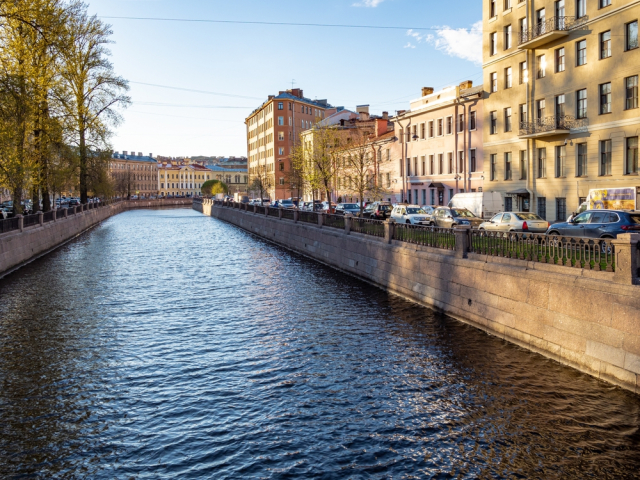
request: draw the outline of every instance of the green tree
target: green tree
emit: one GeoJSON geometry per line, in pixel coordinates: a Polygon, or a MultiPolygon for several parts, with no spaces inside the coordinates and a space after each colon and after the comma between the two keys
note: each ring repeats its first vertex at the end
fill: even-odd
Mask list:
{"type": "Polygon", "coordinates": [[[219,180],[208,180],[202,184],[201,191],[202,194],[208,196],[215,195],[219,193],[228,194],[228,186],[223,182],[219,180]]]}

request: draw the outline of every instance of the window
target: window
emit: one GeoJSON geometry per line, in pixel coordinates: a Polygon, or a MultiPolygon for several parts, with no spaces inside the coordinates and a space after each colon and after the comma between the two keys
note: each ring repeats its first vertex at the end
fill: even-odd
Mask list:
{"type": "Polygon", "coordinates": [[[390,173],[386,173],[386,178],[387,188],[390,188],[391,186],[391,178],[390,173]]]}
{"type": "Polygon", "coordinates": [[[561,72],[565,71],[565,51],[564,47],[555,50],[555,71],[557,72],[561,72]]]}
{"type": "Polygon", "coordinates": [[[546,178],[546,148],[539,148],[538,151],[538,161],[537,178],[546,178]]]}
{"type": "Polygon", "coordinates": [[[611,31],[607,31],[600,34],[600,58],[603,59],[611,57],[611,31]]]}
{"type": "Polygon", "coordinates": [[[512,118],[512,109],[509,107],[504,109],[504,131],[509,133],[512,129],[511,116],[512,118]]]}
{"type": "Polygon", "coordinates": [[[512,87],[512,68],[508,66],[505,70],[505,89],[508,89],[512,87]]]}
{"type": "Polygon", "coordinates": [[[524,181],[527,177],[527,154],[526,150],[522,150],[519,152],[520,172],[520,179],[524,181]]]}
{"type": "Polygon", "coordinates": [[[428,134],[429,138],[433,138],[434,136],[434,122],[430,120],[428,126],[429,132],[428,134]]]}
{"type": "Polygon", "coordinates": [[[504,50],[511,48],[512,31],[512,27],[513,26],[509,25],[505,27],[504,28],[504,50]]]}
{"type": "Polygon", "coordinates": [[[477,167],[476,162],[476,149],[471,149],[470,152],[470,172],[476,172],[477,167]]]}
{"type": "Polygon", "coordinates": [[[565,161],[566,147],[563,145],[555,147],[555,177],[560,178],[565,176],[565,161]]]}
{"type": "Polygon", "coordinates": [[[414,157],[414,175],[417,176],[419,171],[418,166],[418,157],[414,157]]]}
{"type": "Polygon", "coordinates": [[[412,176],[411,169],[411,159],[409,158],[406,159],[407,165],[407,169],[406,167],[407,172],[407,176],[412,176]]]}
{"type": "Polygon", "coordinates": [[[556,122],[557,124],[561,122],[565,114],[565,97],[562,93],[562,95],[557,95],[555,98],[555,108],[556,122]]]}
{"type": "Polygon", "coordinates": [[[541,218],[546,220],[546,198],[544,197],[538,197],[537,200],[537,213],[541,218]]]}
{"type": "Polygon", "coordinates": [[[579,66],[585,65],[587,60],[586,55],[586,40],[581,40],[576,43],[576,65],[579,66]]]}
{"type": "Polygon", "coordinates": [[[492,72],[490,75],[490,92],[492,93],[497,92],[497,74],[496,72],[492,72]]]}
{"type": "Polygon", "coordinates": [[[586,7],[586,0],[576,0],[576,18],[580,18],[585,16],[587,12],[586,7]]]}
{"type": "Polygon", "coordinates": [[[519,19],[520,42],[521,43],[528,40],[527,31],[527,17],[523,17],[519,19]]]}
{"type": "Polygon", "coordinates": [[[489,18],[492,18],[497,15],[497,6],[496,4],[497,0],[490,0],[490,12],[489,18]]]}
{"type": "Polygon", "coordinates": [[[285,181],[284,177],[280,177],[282,178],[279,178],[279,185],[284,185],[284,179],[285,181]]]}
{"type": "Polygon", "coordinates": [[[279,164],[279,169],[280,171],[284,171],[284,164],[285,163],[281,162],[279,164]]]}
{"type": "Polygon", "coordinates": [[[421,175],[424,176],[426,175],[426,158],[425,156],[421,156],[421,175]]]}
{"type": "Polygon", "coordinates": [[[505,152],[504,156],[505,164],[505,170],[504,179],[507,180],[511,180],[512,178],[512,153],[510,152],[505,152]]]}
{"type": "Polygon", "coordinates": [[[490,55],[492,56],[497,54],[497,32],[494,32],[490,34],[490,55]]]}
{"type": "Polygon", "coordinates": [[[511,0],[505,0],[504,3],[504,10],[506,10],[510,9],[512,5],[511,0]]]}
{"type": "Polygon", "coordinates": [[[496,134],[497,132],[497,113],[496,111],[492,111],[491,113],[490,111],[490,134],[496,134]]]}
{"type": "Polygon", "coordinates": [[[528,81],[528,74],[527,63],[525,60],[524,62],[520,62],[519,67],[519,84],[527,83],[528,81]]]}
{"type": "Polygon", "coordinates": [[[429,155],[429,171],[431,175],[433,175],[437,172],[435,172],[434,159],[434,155],[429,155]]]}
{"type": "Polygon", "coordinates": [[[638,108],[638,77],[636,74],[635,76],[627,77],[625,80],[625,109],[633,109],[638,108]]]}
{"type": "Polygon", "coordinates": [[[423,189],[421,190],[422,194],[422,205],[426,205],[426,189],[423,189]]]}
{"type": "Polygon", "coordinates": [[[450,116],[446,118],[446,133],[448,134],[452,134],[453,132],[453,118],[454,117],[450,116]]]}
{"type": "Polygon", "coordinates": [[[521,124],[521,129],[523,123],[527,123],[527,105],[525,104],[520,104],[519,107],[519,120],[521,124]]]}
{"type": "Polygon", "coordinates": [[[425,139],[426,132],[425,125],[423,122],[421,125],[420,123],[420,139],[423,140],[425,139]]]}
{"type": "MultiPolygon", "coordinates": [[[[504,198],[505,206],[504,211],[506,212],[510,212],[513,210],[513,206],[512,197],[506,197],[504,198]]],[[[511,216],[510,215],[506,215],[503,217],[509,217],[509,220],[511,216]]]]}
{"type": "Polygon", "coordinates": [[[464,130],[464,114],[459,114],[458,119],[458,132],[463,132],[464,130]]]}
{"type": "Polygon", "coordinates": [[[438,173],[443,175],[444,171],[443,158],[443,154],[438,154],[438,173]]]}
{"type": "Polygon", "coordinates": [[[464,153],[463,151],[459,151],[458,154],[458,162],[456,167],[456,171],[460,173],[464,171],[464,153]]]}
{"type": "Polygon", "coordinates": [[[612,160],[611,153],[611,140],[600,141],[600,175],[604,176],[607,175],[611,175],[612,168],[611,167],[612,160]]]}
{"type": "Polygon", "coordinates": [[[638,136],[635,137],[630,137],[626,138],[626,174],[638,174],[638,136]]]}
{"type": "Polygon", "coordinates": [[[611,0],[599,0],[599,8],[603,8],[607,6],[611,5],[611,0]]]}
{"type": "Polygon", "coordinates": [[[437,122],[437,134],[438,136],[442,136],[443,134],[443,119],[438,119],[437,122]]]}
{"type": "Polygon", "coordinates": [[[284,141],[284,132],[280,131],[279,133],[278,131],[278,140],[280,141],[284,141]]]}
{"type": "Polygon", "coordinates": [[[476,130],[476,113],[475,111],[471,111],[470,114],[470,130],[476,130]]]}
{"type": "Polygon", "coordinates": [[[587,175],[587,143],[581,143],[577,145],[577,166],[576,175],[580,177],[587,175]]]}
{"type": "Polygon", "coordinates": [[[496,179],[496,162],[497,154],[491,154],[490,157],[490,180],[493,181],[496,179]]]}
{"type": "Polygon", "coordinates": [[[545,99],[541,99],[536,101],[536,119],[540,121],[540,120],[544,119],[545,115],[546,103],[545,99]]]}
{"type": "Polygon", "coordinates": [[[611,83],[607,83],[599,85],[600,95],[600,114],[604,114],[611,113],[611,83]]]}
{"type": "Polygon", "coordinates": [[[547,31],[545,27],[546,16],[546,12],[544,8],[543,8],[536,11],[536,23],[539,34],[547,33],[547,31]]]}
{"type": "Polygon", "coordinates": [[[566,198],[556,198],[556,220],[562,221],[566,220],[567,216],[566,209],[566,198]]]}
{"type": "Polygon", "coordinates": [[[453,153],[449,152],[447,155],[448,159],[448,173],[450,174],[454,173],[454,172],[453,153]]]}
{"type": "Polygon", "coordinates": [[[638,21],[636,20],[625,25],[625,50],[629,50],[633,49],[638,48],[638,21]]]}
{"type": "Polygon", "coordinates": [[[278,125],[282,126],[283,124],[284,126],[284,117],[280,116],[278,118],[278,125]]]}
{"type": "Polygon", "coordinates": [[[576,96],[577,100],[576,104],[577,108],[577,113],[576,117],[580,119],[587,117],[587,89],[581,89],[576,92],[576,96]]]}
{"type": "Polygon", "coordinates": [[[284,147],[279,147],[278,152],[279,155],[284,155],[284,147]]]}
{"type": "Polygon", "coordinates": [[[565,27],[565,0],[559,0],[555,2],[555,6],[556,28],[562,31],[565,27]]]}
{"type": "Polygon", "coordinates": [[[539,55],[537,58],[537,78],[544,78],[546,75],[546,55],[542,54],[544,55],[539,55]]]}
{"type": "Polygon", "coordinates": [[[278,102],[278,110],[283,110],[283,102],[278,102]]]}

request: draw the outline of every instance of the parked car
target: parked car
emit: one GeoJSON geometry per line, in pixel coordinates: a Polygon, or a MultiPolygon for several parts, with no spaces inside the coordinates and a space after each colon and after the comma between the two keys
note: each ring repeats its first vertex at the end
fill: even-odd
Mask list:
{"type": "Polygon", "coordinates": [[[341,203],[336,206],[335,213],[344,215],[345,214],[351,214],[355,216],[358,216],[360,212],[360,206],[356,203],[341,203]]]}
{"type": "Polygon", "coordinates": [[[430,224],[443,228],[452,228],[459,225],[468,225],[476,229],[483,221],[482,219],[474,215],[472,212],[465,208],[438,207],[432,216],[430,224]]]}
{"type": "Polygon", "coordinates": [[[504,210],[502,195],[498,192],[485,191],[483,192],[475,192],[457,193],[452,197],[447,206],[455,208],[463,208],[472,212],[476,217],[490,219],[497,213],[504,210]]]}
{"type": "Polygon", "coordinates": [[[80,205],[80,201],[79,200],[75,198],[70,198],[69,201],[68,206],[71,207],[75,206],[80,205]]]}
{"type": "Polygon", "coordinates": [[[363,212],[363,216],[368,218],[380,220],[384,220],[389,217],[393,208],[392,204],[390,202],[386,202],[378,201],[380,202],[375,202],[365,208],[365,211],[363,212]]]}
{"type": "Polygon", "coordinates": [[[491,220],[483,222],[479,227],[480,230],[506,232],[518,232],[545,233],[549,227],[549,223],[534,213],[526,212],[502,212],[495,215],[491,220]]]}
{"type": "Polygon", "coordinates": [[[437,207],[432,206],[428,205],[424,205],[420,207],[425,211],[425,212],[427,216],[431,219],[435,210],[437,207]]]}
{"type": "Polygon", "coordinates": [[[549,235],[557,235],[596,238],[616,238],[618,234],[625,233],[640,233],[640,211],[614,210],[588,210],[574,217],[571,221],[553,224],[548,229],[546,233],[549,235]]]}
{"type": "Polygon", "coordinates": [[[398,223],[428,225],[430,221],[426,214],[419,205],[397,205],[391,212],[390,217],[398,223]]]}
{"type": "Polygon", "coordinates": [[[278,208],[280,207],[285,208],[295,208],[295,206],[292,200],[288,199],[283,199],[281,200],[277,200],[273,202],[272,206],[278,208]]]}

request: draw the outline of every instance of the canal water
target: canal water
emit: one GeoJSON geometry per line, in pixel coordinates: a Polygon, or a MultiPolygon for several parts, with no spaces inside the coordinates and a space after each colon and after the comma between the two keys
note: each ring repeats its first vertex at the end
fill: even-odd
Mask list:
{"type": "Polygon", "coordinates": [[[387,293],[283,249],[232,226],[190,210],[129,211],[112,218],[53,253],[0,280],[0,478],[190,479],[287,478],[633,478],[640,468],[640,398],[387,293]]]}

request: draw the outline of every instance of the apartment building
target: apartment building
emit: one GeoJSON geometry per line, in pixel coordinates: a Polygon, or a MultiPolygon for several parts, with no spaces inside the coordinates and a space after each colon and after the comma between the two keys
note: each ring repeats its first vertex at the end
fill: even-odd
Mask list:
{"type": "Polygon", "coordinates": [[[640,16],[640,3],[632,0],[507,0],[483,0],[483,69],[486,121],[483,126],[484,152],[488,163],[484,186],[502,192],[506,210],[533,211],[549,221],[564,220],[585,198],[591,188],[640,187],[638,172],[638,138],[640,130],[640,117],[638,107],[638,76],[640,72],[640,50],[638,46],[638,20],[640,16]]]}
{"type": "Polygon", "coordinates": [[[483,105],[483,86],[472,87],[472,82],[468,81],[456,86],[448,87],[436,93],[431,87],[423,87],[421,97],[410,102],[410,110],[399,111],[395,119],[395,131],[402,147],[398,161],[401,181],[401,198],[407,202],[423,205],[446,205],[455,193],[482,191],[484,183],[483,151],[482,147],[483,105]]]}
{"type": "Polygon", "coordinates": [[[158,163],[151,153],[147,156],[143,155],[141,151],[136,154],[133,152],[123,151],[122,153],[114,152],[109,164],[109,169],[114,185],[116,192],[121,195],[138,195],[142,197],[147,197],[158,194],[158,186],[157,182],[158,174],[158,163]]]}
{"type": "Polygon", "coordinates": [[[249,168],[249,182],[259,176],[263,178],[271,199],[284,199],[299,195],[291,180],[291,174],[292,168],[289,156],[294,145],[298,143],[301,132],[308,129],[315,123],[325,117],[325,110],[331,107],[326,100],[312,100],[304,97],[302,90],[298,88],[280,92],[277,96],[272,95],[258,108],[253,111],[245,120],[247,137],[247,145],[249,168]]]}
{"type": "Polygon", "coordinates": [[[203,183],[213,179],[213,173],[207,168],[186,158],[178,161],[169,161],[158,164],[157,186],[161,196],[197,196],[201,194],[201,188],[203,183]]]}

